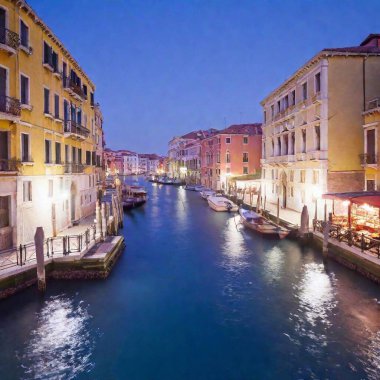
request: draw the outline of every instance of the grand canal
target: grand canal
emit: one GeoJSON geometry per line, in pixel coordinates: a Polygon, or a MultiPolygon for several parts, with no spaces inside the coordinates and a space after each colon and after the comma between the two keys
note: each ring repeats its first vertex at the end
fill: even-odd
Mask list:
{"type": "Polygon", "coordinates": [[[46,295],[42,297],[32,288],[0,303],[0,379],[60,378],[65,379],[219,379],[380,379],[380,290],[378,286],[333,262],[324,263],[316,250],[299,246],[297,242],[286,240],[280,242],[264,240],[243,229],[236,215],[212,212],[198,194],[173,187],[148,184],[150,201],[143,207],[126,214],[123,232],[126,239],[126,249],[107,281],[49,281],[46,295]]]}

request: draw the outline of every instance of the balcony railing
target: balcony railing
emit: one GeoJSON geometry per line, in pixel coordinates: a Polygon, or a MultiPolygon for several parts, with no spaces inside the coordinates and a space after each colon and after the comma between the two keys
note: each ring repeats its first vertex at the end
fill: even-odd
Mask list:
{"type": "Polygon", "coordinates": [[[88,129],[76,122],[68,120],[69,121],[64,121],[64,132],[67,133],[73,134],[81,137],[85,139],[86,138],[87,138],[90,132],[88,129]]]}
{"type": "Polygon", "coordinates": [[[374,110],[380,108],[380,98],[377,98],[373,99],[366,104],[365,111],[369,111],[374,110]]]}
{"type": "Polygon", "coordinates": [[[376,165],[378,162],[378,158],[376,154],[371,154],[365,153],[367,154],[360,154],[359,156],[361,164],[362,165],[376,165]]]}
{"type": "Polygon", "coordinates": [[[0,31],[0,44],[6,45],[7,46],[12,49],[16,50],[19,48],[20,44],[20,39],[18,34],[6,28],[1,28],[0,31]]]}
{"type": "Polygon", "coordinates": [[[17,99],[12,97],[6,96],[0,96],[0,112],[8,114],[14,116],[20,116],[21,114],[21,105],[20,100],[17,99]]]}
{"type": "Polygon", "coordinates": [[[74,174],[83,173],[85,168],[86,167],[82,164],[76,163],[66,163],[64,166],[64,173],[69,174],[73,173],[74,174]]]}
{"type": "Polygon", "coordinates": [[[80,86],[78,85],[72,80],[68,77],[63,76],[63,86],[74,96],[80,97],[80,98],[84,100],[88,98],[80,86]]]}
{"type": "Polygon", "coordinates": [[[14,172],[19,170],[21,162],[19,161],[21,160],[13,159],[0,159],[0,172],[14,172]]]}

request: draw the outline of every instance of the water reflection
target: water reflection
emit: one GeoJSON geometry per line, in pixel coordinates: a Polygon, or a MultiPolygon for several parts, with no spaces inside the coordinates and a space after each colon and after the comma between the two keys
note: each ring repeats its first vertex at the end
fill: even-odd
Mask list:
{"type": "Polygon", "coordinates": [[[268,282],[271,283],[280,280],[282,272],[284,265],[284,252],[277,246],[273,246],[269,251],[265,252],[264,259],[264,264],[263,273],[268,282]]]}
{"type": "Polygon", "coordinates": [[[295,295],[298,300],[298,307],[297,312],[293,315],[295,322],[295,331],[298,337],[303,339],[305,345],[305,349],[314,356],[319,355],[327,344],[327,330],[332,324],[331,319],[337,304],[335,295],[334,276],[326,274],[323,264],[310,263],[305,265],[304,264],[302,277],[300,281],[295,287],[295,295]]]}
{"type": "Polygon", "coordinates": [[[25,369],[25,379],[32,379],[59,378],[72,379],[82,372],[89,371],[93,366],[91,359],[92,352],[94,345],[94,336],[90,335],[90,330],[88,324],[91,317],[82,301],[78,304],[68,297],[62,295],[49,298],[45,305],[37,317],[37,328],[31,332],[30,338],[20,359],[22,367],[25,369]]]}

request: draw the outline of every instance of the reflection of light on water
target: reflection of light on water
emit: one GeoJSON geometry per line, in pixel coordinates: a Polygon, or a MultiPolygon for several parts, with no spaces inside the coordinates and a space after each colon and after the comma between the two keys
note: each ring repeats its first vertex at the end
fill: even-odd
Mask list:
{"type": "Polygon", "coordinates": [[[364,368],[368,377],[368,379],[372,380],[376,380],[380,379],[380,331],[376,332],[370,340],[370,344],[367,351],[365,356],[366,360],[363,362],[364,368]]]}
{"type": "Polygon", "coordinates": [[[230,218],[227,223],[224,232],[223,236],[224,240],[223,248],[222,252],[228,260],[227,262],[229,267],[232,269],[240,266],[245,263],[242,259],[246,253],[245,241],[243,236],[236,224],[234,223],[238,221],[234,218],[230,218]]]}
{"type": "Polygon", "coordinates": [[[299,302],[297,313],[293,316],[295,320],[295,331],[299,337],[303,337],[309,339],[309,343],[305,342],[305,348],[314,356],[320,354],[323,349],[327,344],[326,329],[332,327],[331,319],[333,315],[333,311],[337,304],[335,297],[334,282],[334,278],[331,278],[325,273],[323,264],[311,263],[305,265],[302,279],[295,287],[295,294],[299,302]]]}
{"type": "Polygon", "coordinates": [[[284,253],[279,247],[275,246],[264,254],[264,275],[269,282],[280,280],[281,276],[281,272],[284,265],[284,253]]]}
{"type": "Polygon", "coordinates": [[[92,368],[91,355],[93,349],[94,341],[87,326],[90,317],[86,309],[82,304],[74,305],[73,300],[60,296],[50,298],[38,316],[38,325],[36,329],[31,332],[31,336],[27,346],[21,358],[23,368],[25,368],[25,377],[36,379],[50,378],[59,379],[72,379],[84,371],[88,372],[92,368]]]}

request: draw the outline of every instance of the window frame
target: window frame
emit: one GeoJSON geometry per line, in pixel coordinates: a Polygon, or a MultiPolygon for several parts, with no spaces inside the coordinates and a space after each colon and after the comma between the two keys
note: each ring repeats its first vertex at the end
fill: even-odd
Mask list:
{"type": "Polygon", "coordinates": [[[20,72],[20,81],[19,85],[20,91],[20,99],[21,105],[31,106],[30,93],[30,77],[22,72],[20,72]],[[22,77],[26,78],[27,80],[28,85],[27,92],[27,102],[23,102],[22,95],[23,95],[22,86],[22,77]]]}

